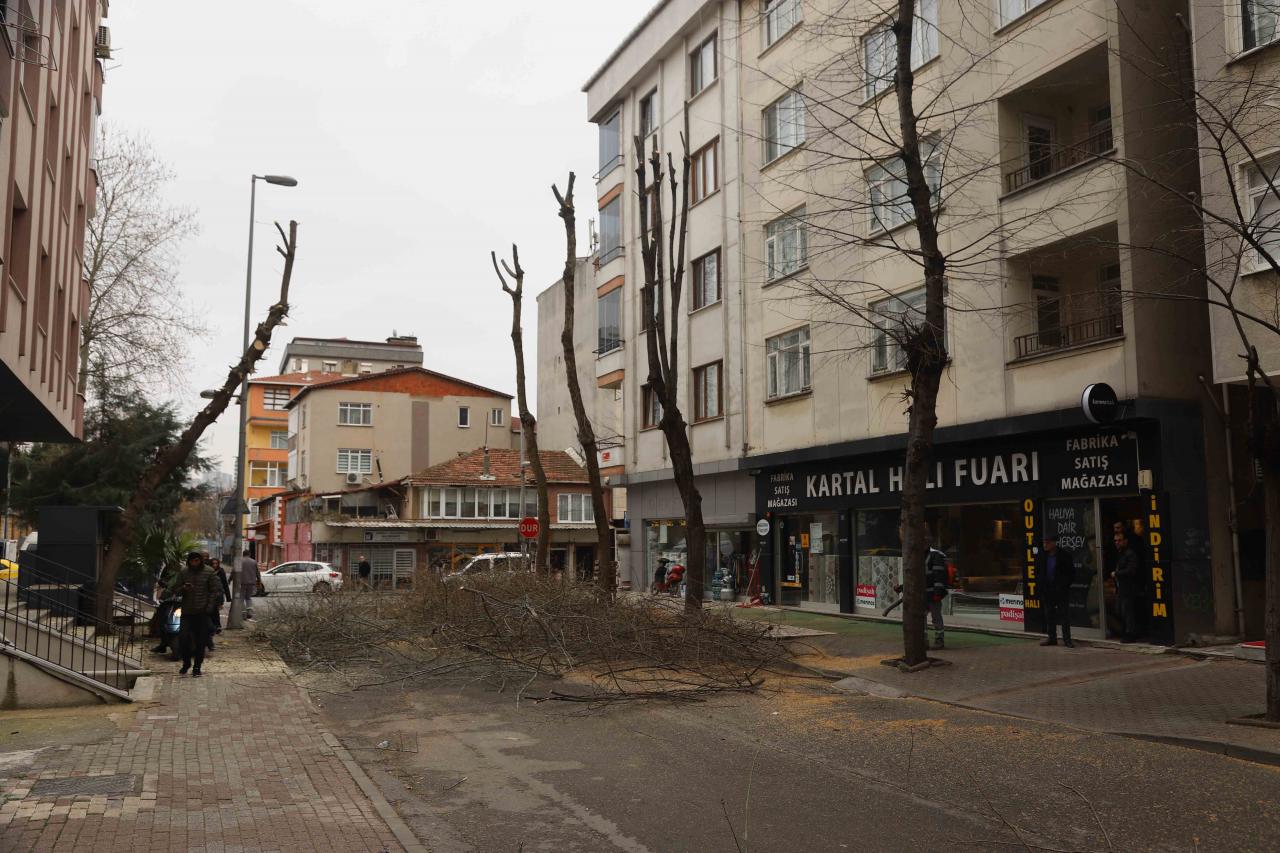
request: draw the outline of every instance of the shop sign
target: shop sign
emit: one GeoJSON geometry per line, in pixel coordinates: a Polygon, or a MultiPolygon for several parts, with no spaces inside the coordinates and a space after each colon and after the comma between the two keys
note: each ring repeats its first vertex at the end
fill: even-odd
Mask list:
{"type": "Polygon", "coordinates": [[[1150,598],[1152,609],[1150,624],[1150,631],[1153,641],[1171,645],[1174,641],[1173,615],[1168,607],[1171,599],[1170,580],[1167,570],[1168,550],[1171,545],[1165,538],[1169,520],[1163,516],[1162,500],[1153,492],[1148,498],[1147,535],[1148,539],[1147,563],[1150,574],[1150,598]]]}
{"type": "Polygon", "coordinates": [[[811,555],[820,555],[824,553],[823,548],[822,534],[823,527],[822,523],[811,523],[808,538],[809,550],[811,555]]]}
{"type": "Polygon", "coordinates": [[[364,531],[364,540],[368,542],[399,542],[408,541],[409,537],[409,531],[401,529],[375,529],[364,531]]]}
{"type": "Polygon", "coordinates": [[[876,600],[877,587],[872,584],[856,584],[856,606],[863,608],[875,608],[876,604],[876,600]]]}
{"type": "Polygon", "coordinates": [[[1000,593],[999,598],[999,621],[1022,624],[1024,620],[1024,600],[1022,595],[1000,593]]]}
{"type": "MultiPolygon", "coordinates": [[[[1123,430],[1088,429],[1054,436],[1030,436],[993,443],[936,446],[926,485],[932,502],[1016,500],[1031,492],[1050,497],[1109,494],[1131,494],[1137,491],[1138,441],[1135,433],[1123,430]]],[[[807,511],[853,507],[882,507],[897,504],[905,481],[902,454],[872,456],[807,463],[787,469],[778,469],[756,478],[760,511],[807,511]]]]}
{"type": "Polygon", "coordinates": [[[768,519],[762,518],[758,520],[755,528],[758,535],[762,537],[768,536],[770,529],[770,523],[768,519]]]}

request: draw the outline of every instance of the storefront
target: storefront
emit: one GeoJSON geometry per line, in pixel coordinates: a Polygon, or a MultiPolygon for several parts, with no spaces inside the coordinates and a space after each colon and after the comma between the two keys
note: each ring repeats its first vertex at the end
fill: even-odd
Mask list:
{"type": "MultiPolygon", "coordinates": [[[[927,516],[931,544],[946,553],[953,582],[944,609],[951,624],[1043,631],[1043,620],[1038,590],[1043,536],[1052,529],[1062,550],[1070,551],[1077,567],[1070,603],[1071,621],[1082,636],[1110,637],[1119,631],[1114,582],[1109,576],[1117,555],[1112,533],[1117,524],[1140,541],[1148,591],[1142,607],[1145,633],[1156,642],[1173,643],[1174,598],[1181,573],[1191,586],[1208,562],[1208,549],[1173,549],[1169,501],[1167,425],[1136,420],[1116,427],[1087,426],[937,443],[931,467],[927,516]],[[1168,564],[1177,557],[1178,572],[1168,564]]],[[[768,557],[764,570],[766,587],[781,604],[881,616],[897,599],[903,568],[898,522],[903,474],[903,453],[877,448],[875,452],[822,458],[818,448],[799,453],[790,465],[781,453],[760,461],[782,462],[756,468],[757,513],[769,522],[767,535],[757,538],[768,557]]],[[[1184,488],[1196,475],[1183,464],[1175,488],[1188,514],[1180,544],[1206,525],[1193,515],[1197,500],[1184,488]]],[[[980,435],[982,424],[965,430],[980,435]]]]}

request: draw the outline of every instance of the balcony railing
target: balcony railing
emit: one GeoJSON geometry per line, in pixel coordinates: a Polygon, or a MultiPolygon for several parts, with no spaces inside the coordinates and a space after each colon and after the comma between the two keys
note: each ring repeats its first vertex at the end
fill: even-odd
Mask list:
{"type": "Polygon", "coordinates": [[[1089,136],[1073,144],[1051,146],[1050,153],[1031,161],[1025,167],[1005,174],[1005,192],[1010,193],[1059,173],[1077,165],[1100,156],[1115,148],[1111,123],[1107,121],[1100,124],[1089,136]]]}
{"type": "Polygon", "coordinates": [[[1070,347],[1098,342],[1121,336],[1124,332],[1121,314],[1115,313],[1100,317],[1065,325],[1042,329],[1033,333],[1014,338],[1016,358],[1022,359],[1070,347]]]}

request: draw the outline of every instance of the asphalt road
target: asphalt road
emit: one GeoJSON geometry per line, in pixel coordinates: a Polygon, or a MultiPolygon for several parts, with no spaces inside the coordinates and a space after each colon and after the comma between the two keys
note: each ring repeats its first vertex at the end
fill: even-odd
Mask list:
{"type": "Polygon", "coordinates": [[[575,704],[523,701],[472,682],[403,691],[394,685],[345,695],[314,692],[332,726],[429,849],[436,851],[769,851],[912,850],[1231,851],[1280,849],[1280,769],[1202,752],[959,709],[923,700],[874,698],[833,693],[822,683],[792,680],[763,695],[725,697],[697,705],[639,705],[589,712],[575,704]]]}

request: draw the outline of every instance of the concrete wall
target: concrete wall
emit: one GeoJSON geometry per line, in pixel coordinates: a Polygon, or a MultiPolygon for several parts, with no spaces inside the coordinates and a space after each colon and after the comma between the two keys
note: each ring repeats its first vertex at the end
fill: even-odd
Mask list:
{"type": "Polygon", "coordinates": [[[0,710],[11,710],[37,708],[68,707],[104,703],[104,699],[90,690],[58,677],[46,670],[4,649],[0,649],[0,677],[3,681],[3,692],[0,696],[0,710]]]}

